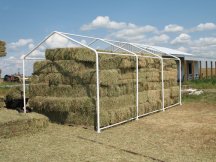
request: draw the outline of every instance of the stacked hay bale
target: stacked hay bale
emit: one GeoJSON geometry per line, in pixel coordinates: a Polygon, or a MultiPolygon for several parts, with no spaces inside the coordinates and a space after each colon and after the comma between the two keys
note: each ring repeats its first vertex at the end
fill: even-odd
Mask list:
{"type": "Polygon", "coordinates": [[[6,54],[6,46],[5,48],[6,43],[5,42],[0,40],[0,57],[7,55],[6,54]]]}
{"type": "MultiPolygon", "coordinates": [[[[30,90],[30,98],[29,105],[36,111],[45,114],[53,121],[62,123],[75,124],[95,125],[96,117],[96,81],[95,58],[95,54],[90,50],[83,48],[67,48],[63,49],[60,48],[56,49],[47,49],[45,54],[47,60],[34,63],[34,73],[31,79],[30,90]]],[[[135,58],[131,56],[107,55],[99,55],[99,66],[100,70],[99,74],[100,82],[100,107],[101,125],[104,126],[118,122],[135,116],[136,112],[136,65],[135,58]]],[[[161,67],[160,60],[156,59],[139,57],[139,113],[142,114],[150,112],[157,109],[161,109],[161,67]]],[[[169,91],[169,97],[167,94],[167,104],[169,103],[177,97],[175,93],[177,82],[176,78],[177,74],[176,69],[174,75],[174,70],[176,67],[175,61],[168,60],[165,65],[166,73],[165,77],[166,87],[169,91]],[[173,91],[169,88],[173,86],[173,91]],[[173,78],[169,78],[171,74],[173,78]]]]}
{"type": "Polygon", "coordinates": [[[175,60],[171,59],[166,59],[168,60],[164,60],[164,85],[165,91],[164,89],[165,102],[165,106],[168,106],[177,103],[179,99],[179,87],[177,83],[177,65],[175,60]]]}

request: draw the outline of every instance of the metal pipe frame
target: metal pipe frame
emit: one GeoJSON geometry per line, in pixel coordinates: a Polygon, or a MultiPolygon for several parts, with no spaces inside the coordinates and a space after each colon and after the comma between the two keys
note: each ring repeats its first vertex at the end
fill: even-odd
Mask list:
{"type": "MultiPolygon", "coordinates": [[[[123,44],[127,44],[128,45],[139,49],[140,50],[139,53],[142,52],[146,52],[151,54],[155,56],[156,56],[157,59],[160,59],[161,63],[161,84],[162,84],[161,89],[161,93],[162,93],[161,95],[162,99],[161,97],[162,105],[162,110],[165,111],[164,106],[164,77],[163,72],[164,74],[163,65],[163,58],[161,56],[157,55],[150,51],[147,51],[147,50],[143,48],[138,46],[135,44],[124,42],[123,43],[123,44]]],[[[146,57],[150,57],[148,56],[143,56],[146,57]]],[[[119,41],[115,41],[113,42],[117,42],[119,41]]],[[[151,55],[150,58],[152,58],[151,55]]],[[[143,53],[142,55],[144,55],[143,53]]]]}
{"type": "MultiPolygon", "coordinates": [[[[135,44],[140,46],[144,48],[146,48],[144,47],[150,48],[154,51],[156,51],[160,53],[162,53],[178,60],[179,60],[179,72],[180,74],[179,79],[180,77],[179,81],[180,79],[179,86],[180,88],[179,93],[179,97],[180,105],[182,105],[181,89],[181,77],[182,79],[181,74],[182,76],[181,71],[181,60],[177,57],[171,54],[167,53],[165,53],[156,49],[155,49],[152,47],[141,44],[135,43],[130,43],[126,42],[116,41],[104,39],[102,40],[110,41],[118,43],[124,43],[133,44],[133,45],[135,44]]],[[[63,34],[74,36],[86,38],[98,39],[97,38],[86,36],[79,35],[75,34],[65,33],[63,34]]],[[[153,54],[153,52],[148,50],[147,48],[148,53],[152,52],[150,53],[153,54]]],[[[156,54],[154,55],[158,56],[158,54],[156,54]]]]}
{"type": "MultiPolygon", "coordinates": [[[[96,94],[97,102],[96,100],[97,121],[97,132],[100,134],[101,130],[106,129],[123,123],[136,119],[137,121],[140,117],[162,110],[164,111],[166,109],[173,106],[177,105],[178,104],[171,105],[165,108],[164,105],[164,89],[163,68],[163,59],[161,55],[156,54],[139,44],[109,40],[98,38],[73,34],[54,31],[49,35],[42,40],[39,44],[23,57],[23,78],[24,108],[24,113],[26,113],[26,100],[25,102],[26,93],[25,84],[26,86],[25,79],[25,60],[44,60],[41,58],[28,58],[29,55],[40,46],[49,38],[53,35],[57,34],[67,39],[93,51],[95,53],[96,57],[96,87],[97,89],[96,94]],[[99,77],[99,54],[110,54],[117,55],[134,56],[136,59],[136,117],[131,118],[114,124],[102,127],[100,127],[100,97],[99,90],[100,86],[99,77]],[[139,78],[138,67],[139,57],[143,57],[156,58],[161,60],[162,69],[161,67],[162,73],[161,77],[162,83],[162,109],[157,110],[146,114],[139,115],[139,106],[138,108],[139,102],[139,87],[138,82],[139,78]],[[122,53],[102,52],[98,51],[90,46],[96,42],[96,41],[100,41],[107,44],[111,45],[111,47],[116,47],[115,51],[114,52],[120,49],[127,53],[122,53]],[[140,55],[132,51],[122,47],[126,46],[124,45],[129,45],[134,47],[140,49],[139,54],[143,51],[155,56],[145,56],[144,54],[140,54],[140,55]],[[94,40],[87,45],[86,45],[72,38],[70,36],[85,38],[93,39],[94,40]],[[122,44],[123,43],[124,44],[120,46],[113,43],[113,42],[117,43],[117,42],[122,44]]],[[[166,54],[171,57],[175,57],[170,54],[166,54]]],[[[180,72],[181,70],[181,61],[180,63],[180,72]]],[[[176,57],[176,60],[180,60],[180,59],[176,57]]],[[[180,105],[181,103],[181,95],[180,97],[180,105]]],[[[181,71],[180,73],[180,79],[181,77],[181,71]]],[[[153,51],[157,51],[159,50],[155,50],[153,51]]],[[[180,82],[180,86],[181,88],[181,84],[180,82]]]]}

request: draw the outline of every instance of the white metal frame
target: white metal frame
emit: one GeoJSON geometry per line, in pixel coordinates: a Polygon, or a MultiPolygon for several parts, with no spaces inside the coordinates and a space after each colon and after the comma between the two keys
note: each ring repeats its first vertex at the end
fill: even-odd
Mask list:
{"type": "Polygon", "coordinates": [[[178,57],[171,55],[173,54],[164,53],[153,48],[149,49],[149,47],[145,45],[133,43],[123,42],[104,39],[73,34],[54,31],[40,42],[39,44],[23,57],[23,83],[24,113],[26,113],[26,104],[25,97],[26,99],[25,78],[25,60],[40,60],[43,58],[31,58],[27,56],[29,56],[48,39],[55,34],[57,34],[67,39],[72,42],[77,44],[83,47],[87,48],[91,50],[95,53],[96,57],[96,89],[97,87],[96,94],[96,102],[97,124],[97,132],[100,133],[102,129],[106,129],[123,123],[136,119],[137,121],[140,117],[148,115],[162,110],[163,111],[168,108],[175,106],[179,104],[181,105],[181,81],[180,84],[180,88],[179,103],[174,104],[167,107],[164,107],[164,86],[163,65],[163,61],[164,59],[161,54],[163,54],[167,55],[171,57],[170,59],[174,59],[179,60],[180,70],[180,82],[181,80],[181,61],[178,57]],[[99,77],[99,54],[108,54],[117,55],[128,56],[132,56],[136,58],[136,116],[132,118],[123,121],[110,125],[102,127],[100,125],[100,97],[99,90],[100,86],[99,77]],[[162,98],[162,108],[158,110],[144,114],[139,115],[139,88],[138,79],[139,81],[138,65],[139,57],[144,57],[155,58],[160,59],[161,63],[161,70],[162,98]],[[95,48],[91,47],[96,41],[99,41],[108,45],[114,48],[116,48],[111,52],[101,52],[96,50],[95,48]],[[92,39],[92,41],[87,45],[75,39],[74,37],[85,38],[92,39]],[[126,46],[130,46],[134,48],[139,49],[139,52],[128,49],[124,47],[126,46]],[[154,56],[145,55],[146,53],[152,55],[154,56]],[[121,45],[120,46],[115,43],[120,43],[121,45]],[[116,52],[117,50],[121,50],[121,52],[116,52]],[[144,53],[139,53],[141,52],[146,52],[144,53]]]}

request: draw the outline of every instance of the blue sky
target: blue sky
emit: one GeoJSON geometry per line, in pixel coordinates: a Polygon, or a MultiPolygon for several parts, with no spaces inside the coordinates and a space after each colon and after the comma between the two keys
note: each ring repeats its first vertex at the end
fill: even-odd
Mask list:
{"type": "Polygon", "coordinates": [[[199,54],[207,56],[214,56],[216,52],[216,1],[212,0],[88,0],[39,0],[35,1],[23,0],[1,0],[0,4],[0,39],[7,41],[7,58],[14,58],[18,59],[37,44],[40,40],[53,31],[60,31],[105,38],[163,46],[178,49],[182,51],[195,54],[199,54]]]}

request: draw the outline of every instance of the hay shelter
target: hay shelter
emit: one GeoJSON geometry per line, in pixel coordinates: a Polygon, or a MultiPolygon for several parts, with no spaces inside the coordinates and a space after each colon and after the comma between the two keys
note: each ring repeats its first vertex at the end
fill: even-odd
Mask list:
{"type": "MultiPolygon", "coordinates": [[[[72,124],[91,125],[96,127],[98,133],[104,129],[142,117],[155,112],[161,111],[179,104],[181,104],[181,82],[178,86],[177,79],[177,68],[176,61],[180,61],[177,57],[151,49],[145,48],[143,45],[102,39],[71,34],[58,32],[54,32],[47,37],[23,58],[23,77],[25,77],[25,62],[29,59],[33,59],[37,60],[34,64],[33,69],[33,73],[29,87],[29,105],[35,111],[47,115],[52,121],[64,124],[72,124]],[[44,58],[33,57],[32,53],[54,36],[57,35],[73,43],[64,47],[46,48],[44,58]]],[[[23,80],[23,84],[24,96],[26,92],[25,87],[25,80],[23,80]]],[[[26,104],[24,100],[24,109],[26,104]]]]}

